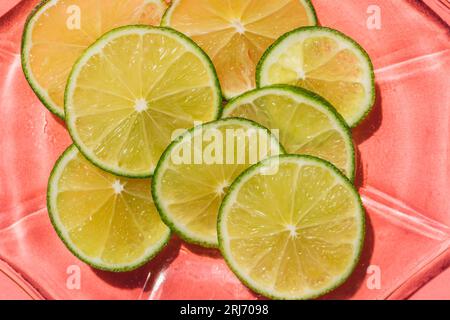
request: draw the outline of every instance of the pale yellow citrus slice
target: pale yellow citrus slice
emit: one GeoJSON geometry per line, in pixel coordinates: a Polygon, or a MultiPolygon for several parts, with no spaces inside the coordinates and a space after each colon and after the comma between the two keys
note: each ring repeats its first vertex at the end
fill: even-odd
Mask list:
{"type": "Polygon", "coordinates": [[[151,176],[162,153],[174,138],[176,130],[191,128],[197,123],[210,122],[219,116],[221,105],[221,96],[220,87],[212,63],[203,51],[191,40],[173,29],[137,25],[121,27],[110,31],[89,47],[75,65],[69,78],[66,93],[65,107],[67,127],[74,141],[84,156],[103,169],[117,175],[142,178],[151,176]]]}
{"type": "Polygon", "coordinates": [[[163,154],[155,172],[152,189],[154,200],[164,222],[186,241],[208,247],[217,247],[217,234],[216,230],[218,210],[222,200],[229,186],[238,175],[252,164],[269,156],[283,153],[283,150],[275,136],[267,129],[252,121],[239,118],[228,118],[198,126],[186,132],[174,141],[163,154]]]}
{"type": "Polygon", "coordinates": [[[313,93],[300,88],[284,85],[276,85],[250,91],[230,101],[224,108],[222,117],[240,117],[252,120],[272,130],[278,130],[280,143],[284,146],[287,153],[294,154],[303,154],[315,156],[331,162],[343,172],[349,179],[353,181],[355,170],[355,153],[351,133],[344,120],[327,101],[313,93]]]}
{"type": "Polygon", "coordinates": [[[364,240],[365,223],[364,212],[359,195],[350,181],[341,172],[328,162],[311,156],[291,155],[283,155],[267,159],[250,168],[237,178],[231,187],[221,206],[218,221],[219,245],[223,255],[231,268],[242,281],[253,290],[268,297],[278,299],[301,299],[314,298],[324,294],[340,285],[349,277],[358,261],[364,240]],[[273,167],[278,169],[271,175],[266,174],[273,167]]]}
{"type": "Polygon", "coordinates": [[[256,80],[259,87],[277,84],[288,84],[298,86],[317,93],[330,102],[343,117],[350,127],[354,127],[362,121],[373,106],[375,98],[375,88],[373,67],[369,57],[362,47],[349,37],[336,30],[324,27],[303,27],[285,34],[265,52],[257,68],[256,80]]]}
{"type": "Polygon", "coordinates": [[[201,46],[211,58],[217,70],[224,95],[227,100],[255,87],[255,68],[264,51],[281,35],[295,28],[303,26],[316,25],[317,21],[314,9],[309,0],[212,0],[175,0],[165,14],[162,23],[186,34],[201,46]]]}
{"type": "Polygon", "coordinates": [[[22,65],[27,79],[35,92],[45,106],[52,112],[64,118],[64,92],[68,76],[73,65],[86,48],[94,42],[104,33],[120,26],[132,24],[142,24],[159,25],[161,18],[167,7],[166,3],[162,0],[44,0],[33,10],[28,19],[25,26],[22,43],[22,65]]]}
{"type": "Polygon", "coordinates": [[[150,191],[151,179],[132,179],[119,177],[105,172],[95,166],[82,156],[75,146],[70,146],[56,163],[49,180],[48,189],[48,209],[51,220],[59,236],[70,250],[79,258],[95,268],[112,271],[126,271],[134,269],[142,265],[158,253],[168,241],[170,236],[169,228],[162,222],[154,205],[150,191]]]}

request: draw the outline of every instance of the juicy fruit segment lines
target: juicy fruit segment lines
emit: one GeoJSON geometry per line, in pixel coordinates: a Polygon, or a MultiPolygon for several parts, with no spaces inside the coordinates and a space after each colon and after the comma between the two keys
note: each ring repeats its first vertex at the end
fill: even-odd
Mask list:
{"type": "Polygon", "coordinates": [[[235,1],[231,0],[216,1],[196,0],[175,0],[164,16],[162,25],[169,26],[186,34],[202,47],[211,58],[218,72],[225,98],[230,99],[255,87],[255,67],[264,51],[280,36],[286,32],[301,26],[316,25],[317,21],[314,9],[309,0],[288,0],[272,1],[250,0],[235,1]]]}
{"type": "Polygon", "coordinates": [[[315,157],[294,155],[283,155],[267,159],[248,169],[235,180],[221,205],[218,222],[219,246],[228,264],[234,272],[244,283],[255,291],[267,297],[281,299],[304,299],[317,297],[337,287],[347,279],[358,261],[364,237],[364,210],[359,196],[352,184],[331,164],[315,157]],[[262,174],[275,164],[279,168],[275,175],[262,174]]]}
{"type": "Polygon", "coordinates": [[[59,236],[74,255],[96,268],[111,271],[126,271],[135,269],[146,262],[159,252],[169,240],[170,234],[169,228],[163,224],[154,205],[149,188],[150,179],[131,179],[114,176],[99,169],[82,156],[75,146],[71,146],[64,153],[55,166],[49,180],[47,205],[51,220],[59,236]]]}
{"type": "Polygon", "coordinates": [[[220,88],[212,64],[205,54],[188,38],[172,29],[141,26],[128,26],[113,30],[105,35],[86,51],[73,68],[67,87],[65,105],[68,129],[75,143],[86,157],[102,168],[115,174],[133,177],[147,177],[151,175],[161,155],[171,140],[173,132],[178,129],[188,129],[198,122],[207,122],[218,118],[221,99],[220,88]]]}
{"type": "Polygon", "coordinates": [[[230,118],[209,123],[193,128],[176,139],[163,154],[154,175],[153,184],[153,196],[158,209],[164,221],[186,241],[209,247],[217,247],[217,238],[216,225],[218,209],[223,198],[233,180],[251,164],[272,155],[283,153],[282,148],[275,136],[270,133],[267,129],[251,121],[237,118],[230,118]],[[186,160],[185,153],[190,153],[186,160]],[[258,143],[254,144],[254,137],[258,143]],[[257,158],[253,157],[257,153],[257,158]]]}
{"type": "Polygon", "coordinates": [[[333,105],[351,127],[354,127],[363,120],[373,106],[375,97],[375,89],[373,67],[369,57],[362,47],[349,37],[336,30],[324,27],[303,27],[290,32],[284,35],[265,52],[258,65],[256,77],[258,86],[261,87],[273,84],[288,84],[301,87],[312,91],[322,96],[333,105]]]}
{"type": "Polygon", "coordinates": [[[36,94],[48,109],[60,117],[64,119],[64,92],[68,76],[74,63],[87,47],[104,33],[120,26],[132,24],[140,24],[159,25],[162,16],[167,8],[167,4],[161,0],[43,0],[31,13],[26,23],[22,41],[22,65],[27,79],[36,94]]]}

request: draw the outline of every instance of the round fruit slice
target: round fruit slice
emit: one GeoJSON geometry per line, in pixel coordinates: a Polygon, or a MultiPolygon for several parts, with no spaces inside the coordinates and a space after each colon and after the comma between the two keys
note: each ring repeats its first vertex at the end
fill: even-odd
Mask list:
{"type": "Polygon", "coordinates": [[[167,6],[163,0],[44,0],[33,10],[26,23],[22,43],[22,66],[27,79],[36,94],[48,109],[60,117],[64,118],[64,92],[70,71],[77,58],[83,53],[85,49],[104,33],[116,27],[132,24],[142,24],[159,25],[161,18],[167,6]]]}
{"type": "Polygon", "coordinates": [[[218,221],[218,233],[220,249],[229,266],[242,281],[253,290],[267,297],[278,299],[304,299],[318,297],[342,284],[350,275],[359,259],[364,237],[365,223],[364,212],[359,195],[349,180],[344,176],[330,163],[315,157],[295,155],[283,155],[265,160],[250,168],[239,176],[232,185],[221,206],[218,221]],[[264,174],[272,168],[278,169],[274,175],[264,174]]]}
{"type": "Polygon", "coordinates": [[[183,35],[171,29],[145,26],[127,26],[112,30],[103,36],[85,52],[75,65],[69,78],[66,93],[65,107],[67,127],[75,143],[87,158],[105,170],[118,175],[133,177],[150,177],[161,155],[174,137],[173,134],[177,129],[193,127],[195,123],[207,122],[218,118],[221,106],[221,93],[215,71],[210,60],[196,44],[183,35]]]}
{"type": "Polygon", "coordinates": [[[212,59],[217,70],[225,98],[230,99],[247,91],[255,88],[255,68],[264,51],[281,35],[295,28],[303,26],[316,25],[317,21],[314,9],[309,0],[222,0],[218,1],[198,0],[175,0],[164,16],[162,24],[172,27],[188,35],[204,49],[212,59]]]}
{"type": "Polygon", "coordinates": [[[274,135],[269,130],[249,120],[238,118],[229,118],[198,126],[184,133],[171,144],[163,155],[156,169],[153,181],[153,197],[164,222],[168,225],[186,241],[208,247],[217,247],[217,215],[220,204],[229,186],[236,177],[249,166],[267,157],[283,153],[282,148],[274,135]]]}
{"type": "Polygon", "coordinates": [[[151,183],[150,179],[131,179],[118,177],[103,171],[95,166],[82,156],[75,146],[71,146],[64,153],[57,162],[51,174],[48,185],[47,204],[51,221],[59,236],[73,254],[90,265],[99,269],[118,272],[132,270],[142,265],[158,253],[168,242],[170,235],[170,230],[161,220],[153,203],[149,187],[151,183]]]}
{"type": "Polygon", "coordinates": [[[224,109],[222,117],[240,117],[249,119],[261,124],[271,130],[278,130],[280,143],[285,147],[287,153],[294,154],[305,154],[319,157],[331,162],[352,180],[354,179],[355,163],[354,148],[350,131],[345,122],[329,103],[320,97],[306,90],[289,86],[273,86],[251,91],[231,101],[224,109]]]}
{"type": "Polygon", "coordinates": [[[257,67],[256,80],[259,87],[275,84],[290,84],[310,90],[320,95],[330,102],[344,118],[350,127],[354,127],[363,120],[373,106],[375,98],[375,90],[373,66],[368,55],[361,46],[347,36],[333,29],[322,27],[305,27],[287,33],[274,43],[264,54],[257,67]]]}

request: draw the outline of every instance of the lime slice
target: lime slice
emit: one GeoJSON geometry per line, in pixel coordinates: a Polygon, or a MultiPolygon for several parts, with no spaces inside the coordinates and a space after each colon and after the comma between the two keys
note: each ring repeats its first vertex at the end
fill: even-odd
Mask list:
{"type": "Polygon", "coordinates": [[[221,206],[218,221],[218,233],[220,249],[229,266],[242,281],[253,290],[267,297],[278,299],[306,299],[320,296],[342,284],[350,275],[359,259],[364,237],[364,212],[359,195],[349,180],[328,162],[311,156],[287,155],[267,159],[252,167],[240,175],[232,185],[221,206]],[[271,168],[277,168],[276,174],[271,175],[264,174],[271,168]]]}
{"type": "Polygon", "coordinates": [[[208,247],[218,247],[216,228],[218,209],[227,189],[234,179],[251,164],[272,155],[277,155],[283,152],[282,148],[273,134],[265,128],[249,120],[237,118],[229,118],[198,126],[186,132],[171,144],[163,155],[156,169],[153,181],[153,198],[164,222],[168,225],[186,241],[208,247]]]}
{"type": "Polygon", "coordinates": [[[132,270],[142,265],[158,253],[168,242],[170,235],[170,230],[161,220],[153,203],[150,190],[151,179],[137,179],[121,178],[105,172],[93,165],[83,157],[75,146],[71,146],[64,153],[57,162],[49,178],[47,204],[50,217],[53,225],[59,236],[73,254],[90,265],[99,269],[118,272],[132,270]]]}
{"type": "Polygon", "coordinates": [[[77,58],[83,53],[85,49],[104,33],[116,27],[131,24],[143,24],[158,25],[167,6],[163,0],[103,0],[99,1],[79,0],[43,0],[31,13],[26,23],[23,35],[22,46],[22,66],[27,79],[35,93],[49,110],[62,118],[64,117],[64,91],[70,71],[77,58]]]}
{"type": "Polygon", "coordinates": [[[167,11],[163,18],[162,24],[178,30],[188,35],[206,51],[213,61],[218,73],[224,96],[229,99],[255,88],[255,68],[264,51],[281,35],[295,28],[318,24],[314,9],[309,0],[272,0],[268,1],[242,0],[238,1],[232,0],[211,1],[203,0],[175,0],[167,11]]]}
{"type": "Polygon", "coordinates": [[[319,94],[332,104],[343,117],[350,127],[354,127],[362,121],[373,106],[375,98],[375,90],[373,66],[368,55],[361,46],[347,36],[333,29],[322,27],[305,27],[290,32],[284,35],[265,52],[257,67],[256,80],[259,87],[275,84],[289,84],[305,88],[319,94]]]}
{"type": "Polygon", "coordinates": [[[98,166],[114,174],[131,177],[150,177],[161,155],[171,141],[175,130],[191,128],[197,122],[204,123],[218,118],[221,106],[221,94],[214,68],[209,59],[197,45],[185,36],[171,29],[143,26],[126,26],[111,31],[103,36],[85,52],[75,65],[69,78],[66,93],[65,107],[67,127],[75,143],[86,157],[98,166]]]}
{"type": "Polygon", "coordinates": [[[303,89],[289,86],[273,86],[251,91],[231,101],[224,109],[222,117],[240,117],[249,119],[259,123],[271,130],[278,129],[280,142],[284,147],[287,153],[294,154],[305,154],[319,157],[331,162],[353,181],[355,170],[355,153],[350,130],[342,118],[331,105],[319,96],[303,89]]]}

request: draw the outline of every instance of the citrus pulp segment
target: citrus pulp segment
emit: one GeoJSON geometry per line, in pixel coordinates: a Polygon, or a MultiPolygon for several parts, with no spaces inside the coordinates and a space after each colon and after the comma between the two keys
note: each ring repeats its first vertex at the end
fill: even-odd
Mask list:
{"type": "Polygon", "coordinates": [[[279,139],[288,154],[305,154],[319,157],[331,162],[343,172],[352,181],[354,177],[355,165],[355,152],[350,130],[342,118],[331,105],[319,96],[300,88],[276,85],[251,91],[230,101],[224,108],[222,117],[240,117],[252,120],[272,130],[276,128],[279,132],[279,139]]]}
{"type": "Polygon", "coordinates": [[[351,127],[355,126],[363,120],[373,106],[375,98],[375,90],[373,66],[369,57],[362,47],[353,40],[336,30],[324,27],[304,27],[290,32],[279,38],[264,54],[257,67],[256,80],[259,87],[275,84],[288,84],[298,86],[312,91],[322,96],[333,105],[351,127]]]}
{"type": "Polygon", "coordinates": [[[244,0],[240,1],[228,0],[175,0],[165,14],[162,23],[186,34],[201,46],[211,58],[217,70],[225,98],[230,99],[255,87],[255,68],[263,52],[281,35],[295,28],[317,24],[317,20],[313,6],[309,0],[244,0]]]}
{"type": "Polygon", "coordinates": [[[176,130],[191,128],[196,123],[204,123],[218,118],[221,106],[221,93],[215,71],[209,59],[197,45],[185,36],[172,29],[146,26],[127,26],[110,31],[91,46],[76,63],[69,78],[66,93],[65,106],[67,127],[75,143],[86,157],[101,168],[117,175],[133,177],[150,177],[162,153],[170,143],[176,130]]]}
{"type": "Polygon", "coordinates": [[[170,230],[161,220],[153,203],[150,189],[151,179],[132,179],[119,177],[105,172],[90,163],[78,150],[75,146],[71,146],[64,153],[55,165],[49,180],[47,198],[47,206],[52,223],[61,239],[74,255],[95,268],[112,271],[126,271],[134,269],[142,265],[158,253],[168,242],[170,235],[170,230]]]}
{"type": "Polygon", "coordinates": [[[364,238],[364,212],[359,195],[349,180],[344,176],[331,164],[315,157],[295,155],[282,155],[267,159],[248,169],[235,180],[221,206],[218,221],[218,233],[220,249],[228,264],[235,273],[244,283],[255,291],[267,297],[279,299],[304,299],[317,297],[337,287],[347,279],[353,270],[359,258],[364,238]],[[274,175],[268,175],[263,173],[272,167],[279,168],[274,175]]]}
{"type": "Polygon", "coordinates": [[[154,175],[152,192],[155,203],[164,221],[168,225],[186,241],[208,247],[217,247],[217,234],[216,230],[218,209],[223,198],[229,186],[235,178],[250,165],[269,156],[283,153],[282,148],[275,136],[265,128],[249,120],[237,118],[230,118],[209,123],[193,128],[179,137],[170,145],[161,158],[154,175]]]}
{"type": "Polygon", "coordinates": [[[73,65],[77,59],[89,45],[106,32],[120,26],[132,24],[142,24],[159,25],[161,18],[167,7],[163,0],[44,0],[32,11],[25,25],[22,42],[22,65],[27,79],[34,91],[46,107],[52,112],[62,118],[64,117],[64,92],[68,76],[73,65]]]}

